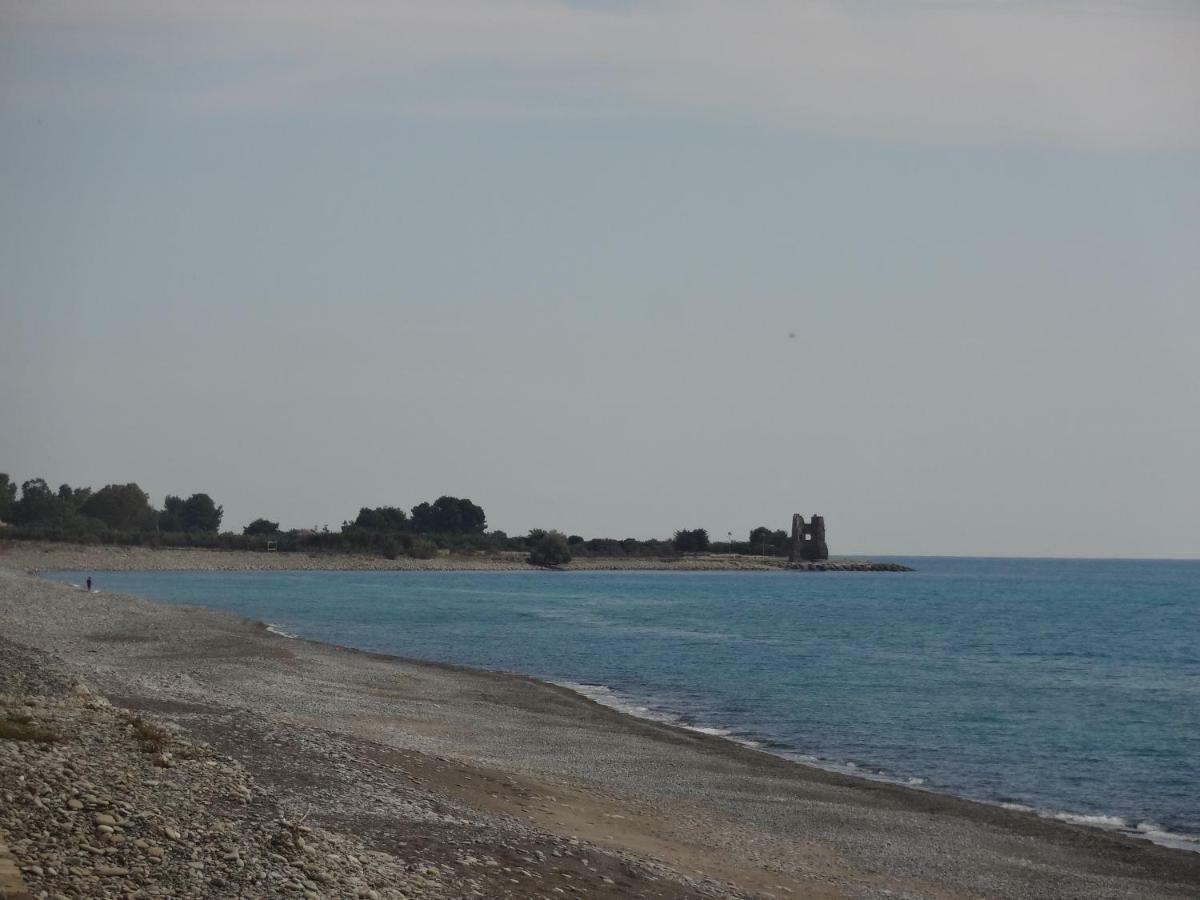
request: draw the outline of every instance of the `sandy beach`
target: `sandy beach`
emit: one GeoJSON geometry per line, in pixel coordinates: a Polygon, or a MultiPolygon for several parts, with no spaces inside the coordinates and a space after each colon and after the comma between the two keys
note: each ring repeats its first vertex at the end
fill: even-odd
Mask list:
{"type": "MultiPolygon", "coordinates": [[[[99,568],[92,548],[24,548],[0,556],[0,693],[7,712],[60,734],[54,743],[0,741],[0,843],[7,843],[34,896],[143,896],[468,897],[1192,898],[1200,894],[1200,855],[1019,812],[805,767],[707,735],[628,717],[559,687],[525,678],[359,652],[275,635],[259,623],[216,612],[107,594],[93,595],[29,575],[28,569],[99,568]]],[[[184,569],[182,556],[221,566],[202,551],[130,551],[128,568],[146,568],[147,554],[184,569]]]]}

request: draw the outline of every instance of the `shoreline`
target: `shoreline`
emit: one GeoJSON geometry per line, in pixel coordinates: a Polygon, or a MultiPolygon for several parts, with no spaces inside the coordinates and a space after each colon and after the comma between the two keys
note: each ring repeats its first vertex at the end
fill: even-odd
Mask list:
{"type": "Polygon", "coordinates": [[[33,573],[49,571],[348,571],[513,571],[526,572],[555,571],[567,573],[578,571],[713,571],[894,572],[911,571],[901,564],[857,558],[834,558],[822,563],[789,564],[785,558],[710,554],[669,559],[646,557],[580,557],[552,570],[527,564],[521,554],[462,556],[440,556],[426,560],[402,557],[392,560],[380,556],[291,552],[287,553],[197,548],[157,548],[4,540],[0,533],[0,565],[33,573]]]}
{"type": "MultiPolygon", "coordinates": [[[[1049,807],[1036,807],[1004,800],[976,797],[929,785],[924,777],[893,775],[871,765],[835,761],[810,755],[782,745],[768,746],[769,742],[736,736],[721,725],[689,724],[685,715],[643,705],[634,697],[616,692],[606,685],[551,681],[531,676],[521,676],[569,690],[592,702],[634,718],[723,740],[736,746],[796,765],[871,783],[885,784],[907,790],[952,798],[966,802],[1034,815],[1043,820],[1092,829],[1182,852],[1200,854],[1200,835],[1167,830],[1150,821],[1131,823],[1124,817],[1116,815],[1078,813],[1049,807]],[[616,699],[607,701],[600,695],[606,691],[616,699]]],[[[475,670],[496,675],[518,674],[480,668],[475,670]]],[[[309,640],[276,630],[276,634],[292,639],[309,640]]],[[[414,662],[436,662],[404,657],[395,657],[414,662]]]]}
{"type": "Polygon", "coordinates": [[[1008,801],[975,797],[926,784],[925,777],[893,775],[851,762],[842,763],[808,755],[782,745],[768,746],[766,742],[750,738],[739,738],[719,724],[689,723],[685,714],[644,705],[635,697],[617,692],[607,685],[556,681],[524,673],[366,650],[283,632],[279,626],[258,620],[248,620],[281,637],[349,652],[364,653],[413,665],[442,667],[483,676],[523,679],[548,688],[565,690],[584,701],[638,721],[723,742],[742,751],[760,754],[783,763],[842,777],[863,786],[876,784],[1034,816],[1044,821],[1089,829],[1189,854],[1200,854],[1200,836],[1147,827],[1151,822],[1130,823],[1123,816],[1080,813],[1046,807],[1035,807],[1008,801]],[[598,695],[606,692],[615,699],[607,700],[598,695]]]}
{"type": "MultiPolygon", "coordinates": [[[[260,711],[269,720],[294,717],[275,698],[303,704],[315,687],[354,699],[357,708],[339,716],[361,736],[467,766],[494,766],[512,778],[548,779],[588,815],[566,814],[566,832],[607,851],[636,852],[678,871],[695,864],[748,897],[825,886],[812,896],[868,896],[880,880],[918,896],[1026,896],[1005,879],[1032,877],[1007,870],[1010,859],[1024,860],[1017,870],[1050,868],[1077,887],[1061,897],[1184,897],[1200,883],[1200,861],[1186,851],[1160,847],[1145,840],[939,793],[827,770],[676,725],[638,719],[564,687],[523,676],[390,656],[272,634],[266,624],[198,607],[173,607],[107,593],[99,603],[76,589],[10,572],[0,584],[0,617],[5,637],[50,645],[126,699],[175,711],[216,698],[260,711]],[[399,696],[382,707],[355,685],[392,685],[396,678],[436,683],[455,700],[426,709],[422,696],[399,696]],[[209,633],[247,647],[226,672],[226,662],[188,648],[209,645],[209,633]],[[999,867],[1008,872],[994,892],[974,882],[999,867]],[[661,813],[666,807],[690,818],[701,839],[661,813]],[[536,735],[544,731],[577,751],[551,752],[536,735]],[[280,667],[292,682],[297,665],[310,684],[278,684],[280,667]],[[932,864],[943,849],[963,859],[932,864]],[[783,809],[767,797],[793,797],[783,809]],[[407,709],[398,728],[393,720],[399,708],[407,709]],[[162,654],[178,660],[163,671],[162,654]],[[56,618],[49,606],[75,615],[56,618]],[[188,680],[178,682],[175,672],[192,672],[188,680]],[[492,699],[476,710],[479,694],[492,699]],[[730,796],[728,779],[741,786],[730,796]],[[314,677],[326,671],[341,678],[314,677]]],[[[539,827],[563,828],[562,810],[529,807],[539,827]]],[[[495,801],[472,794],[473,803],[487,806],[495,801]]],[[[331,728],[318,707],[309,715],[331,728]]],[[[197,713],[191,726],[206,727],[197,713]]],[[[463,787],[441,786],[451,794],[463,787]]]]}

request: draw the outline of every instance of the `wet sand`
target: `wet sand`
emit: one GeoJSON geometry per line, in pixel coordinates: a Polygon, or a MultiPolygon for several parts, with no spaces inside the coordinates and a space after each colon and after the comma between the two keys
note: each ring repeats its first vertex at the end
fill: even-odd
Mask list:
{"type": "MultiPolygon", "coordinates": [[[[115,595],[93,595],[0,568],[0,637],[49,652],[115,703],[169,720],[241,762],[280,802],[308,804],[312,821],[390,852],[399,846],[435,857],[472,829],[494,841],[577,841],[595,855],[569,893],[594,897],[669,896],[1024,898],[1191,898],[1200,895],[1200,855],[1019,812],[801,766],[716,738],[626,716],[559,687],[524,678],[365,653],[274,635],[258,623],[210,610],[162,605],[115,595]],[[394,811],[382,815],[370,791],[350,789],[374,780],[380,791],[406,780],[458,813],[462,829],[431,829],[394,811]]],[[[559,896],[544,879],[526,886],[497,879],[488,896],[559,896]]]]}

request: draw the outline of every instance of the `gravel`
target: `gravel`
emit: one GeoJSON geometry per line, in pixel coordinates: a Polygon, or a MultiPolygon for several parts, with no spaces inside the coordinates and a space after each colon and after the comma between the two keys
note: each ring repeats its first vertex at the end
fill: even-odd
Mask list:
{"type": "Polygon", "coordinates": [[[716,738],[627,717],[560,688],[524,678],[399,659],[279,637],[260,624],[210,610],[157,604],[115,595],[93,595],[0,568],[0,715],[22,716],[63,738],[44,742],[0,740],[0,842],[7,842],[37,896],[352,897],[365,890],[381,897],[805,897],[1194,898],[1200,895],[1200,856],[1023,813],[807,768],[716,738]]]}

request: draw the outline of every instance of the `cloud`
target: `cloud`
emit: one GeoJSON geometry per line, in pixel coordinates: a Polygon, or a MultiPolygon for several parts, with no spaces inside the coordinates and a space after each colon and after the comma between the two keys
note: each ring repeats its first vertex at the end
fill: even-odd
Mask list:
{"type": "Polygon", "coordinates": [[[587,115],[625,112],[744,119],[815,134],[940,144],[1001,143],[1180,149],[1200,149],[1200,15],[1167,0],[1120,6],[1101,0],[1063,0],[1038,4],[989,0],[789,0],[651,0],[639,3],[532,0],[411,0],[404,2],[273,0],[255,3],[119,0],[101,5],[11,1],[0,7],[0,102],[8,106],[133,106],[187,113],[347,110],[404,115],[587,115]]]}

